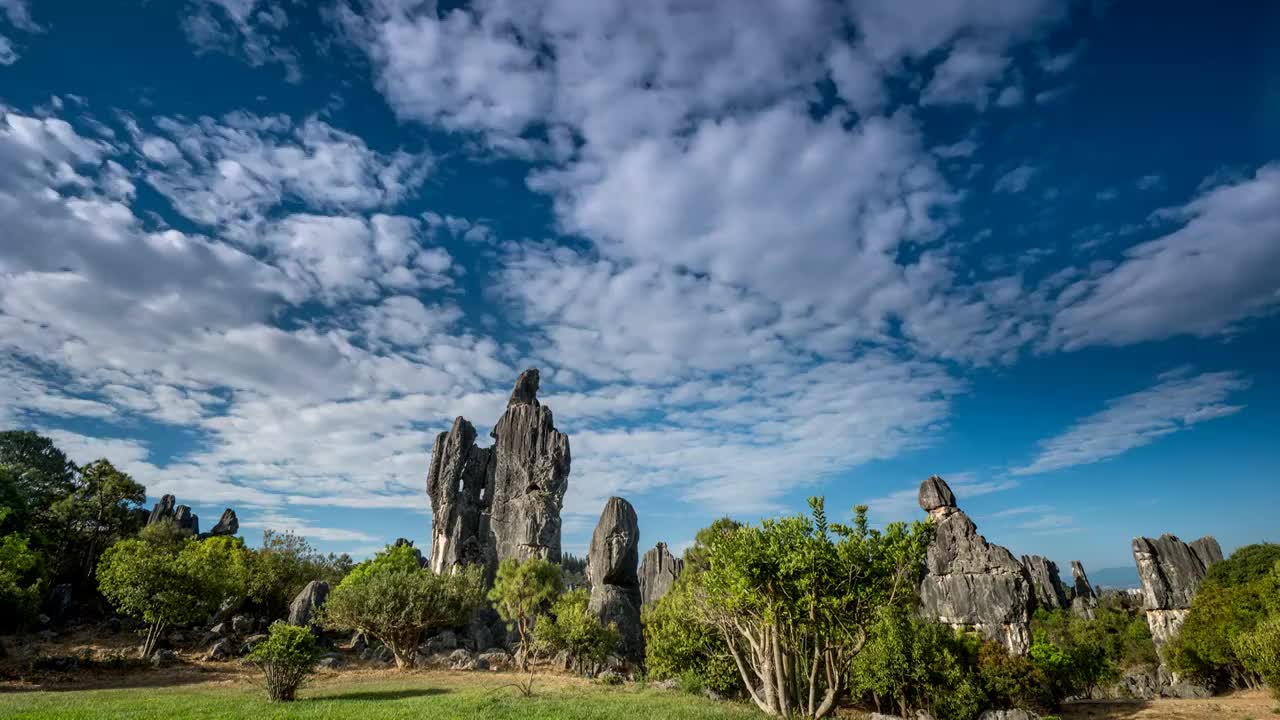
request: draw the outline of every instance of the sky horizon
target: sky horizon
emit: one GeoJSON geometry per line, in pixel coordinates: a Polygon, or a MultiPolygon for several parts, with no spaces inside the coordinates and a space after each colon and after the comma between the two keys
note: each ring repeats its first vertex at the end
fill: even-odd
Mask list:
{"type": "Polygon", "coordinates": [[[465,415],[485,445],[520,369],[542,369],[541,398],[571,441],[572,465],[564,511],[564,550],[583,556],[605,498],[618,494],[636,505],[644,550],[659,540],[683,550],[697,530],[723,514],[744,520],[805,511],[805,497],[822,494],[833,519],[866,502],[874,523],[922,519],[915,490],[926,476],[942,474],[989,541],[1091,570],[1132,566],[1131,537],[1215,535],[1225,550],[1279,538],[1269,503],[1280,410],[1280,72],[1280,6],[1251,1],[1213,12],[1191,3],[1166,3],[1158,16],[1127,3],[882,0],[754,2],[495,0],[456,4],[408,0],[185,0],[181,3],[0,1],[0,428],[42,431],[79,463],[105,456],[147,487],[149,504],[171,492],[209,527],[229,505],[252,543],[264,528],[298,531],[323,550],[365,556],[401,536],[429,547],[430,519],[425,483],[433,437],[465,415]]]}

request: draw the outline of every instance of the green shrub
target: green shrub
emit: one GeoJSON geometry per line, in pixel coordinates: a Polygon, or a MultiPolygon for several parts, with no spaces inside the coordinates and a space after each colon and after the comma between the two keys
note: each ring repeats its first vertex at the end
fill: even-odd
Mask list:
{"type": "Polygon", "coordinates": [[[987,697],[988,707],[995,709],[1023,708],[1039,711],[1052,710],[1057,704],[1058,700],[1054,695],[1051,683],[1044,670],[1028,657],[1009,655],[1001,645],[985,641],[981,646],[978,656],[978,674],[987,697]]]}
{"type": "Polygon", "coordinates": [[[338,585],[354,565],[348,555],[320,554],[305,539],[290,532],[280,533],[267,529],[263,533],[262,546],[254,551],[250,565],[248,596],[261,612],[269,617],[282,617],[287,613],[289,604],[308,582],[315,580],[325,581],[332,587],[338,585]]]}
{"type": "Polygon", "coordinates": [[[4,618],[0,625],[11,627],[21,624],[33,616],[37,608],[44,585],[41,558],[31,549],[27,537],[13,533],[0,538],[0,613],[4,618]]]}
{"type": "Polygon", "coordinates": [[[538,617],[562,591],[561,569],[559,565],[537,558],[528,559],[523,562],[508,558],[499,565],[493,586],[488,594],[488,599],[493,601],[498,614],[508,625],[508,629],[515,629],[519,638],[519,646],[516,654],[519,667],[522,671],[527,669],[528,652],[531,648],[534,622],[538,617]]]}
{"type": "Polygon", "coordinates": [[[576,668],[587,669],[600,665],[613,653],[620,641],[619,634],[614,626],[604,627],[592,613],[588,612],[589,593],[581,588],[561,595],[551,607],[550,614],[538,617],[533,632],[533,648],[539,653],[550,656],[565,651],[576,668]]]}
{"type": "Polygon", "coordinates": [[[355,567],[330,594],[320,614],[320,624],[330,627],[364,632],[378,639],[391,650],[398,668],[405,669],[412,665],[415,652],[424,633],[463,624],[483,599],[482,570],[474,565],[459,573],[437,575],[428,568],[420,567],[415,549],[407,545],[389,547],[370,560],[355,567]]]}
{"type": "Polygon", "coordinates": [[[1204,583],[1195,597],[1190,610],[1178,634],[1170,644],[1167,653],[1170,664],[1178,672],[1199,678],[1218,686],[1245,687],[1255,684],[1256,676],[1247,669],[1236,654],[1234,643],[1237,637],[1254,629],[1267,615],[1267,604],[1274,590],[1268,577],[1237,585],[1226,585],[1218,583],[1204,583]]]}
{"type": "Polygon", "coordinates": [[[678,679],[683,687],[690,687],[696,695],[705,687],[725,696],[740,696],[743,690],[739,672],[718,630],[712,625],[699,621],[693,605],[692,594],[700,590],[698,572],[686,566],[686,570],[677,580],[673,588],[654,605],[641,609],[645,640],[647,669],[655,679],[678,679]]]}
{"type": "Polygon", "coordinates": [[[1234,648],[1243,665],[1248,671],[1256,674],[1264,679],[1276,699],[1280,701],[1280,615],[1272,615],[1260,623],[1251,631],[1238,635],[1234,642],[1234,648]]]}
{"type": "Polygon", "coordinates": [[[1280,544],[1270,543],[1262,543],[1240,547],[1226,559],[1209,567],[1204,582],[1226,586],[1239,586],[1266,577],[1280,560],[1280,544]]]}
{"type": "Polygon", "coordinates": [[[297,690],[313,671],[320,656],[320,651],[315,638],[308,628],[292,626],[282,621],[277,621],[271,625],[268,638],[258,643],[247,659],[263,671],[270,700],[274,702],[293,702],[297,690]]]}

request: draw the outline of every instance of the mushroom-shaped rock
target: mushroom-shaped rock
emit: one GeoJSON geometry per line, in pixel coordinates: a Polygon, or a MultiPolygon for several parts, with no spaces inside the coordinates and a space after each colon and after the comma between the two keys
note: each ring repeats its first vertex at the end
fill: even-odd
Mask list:
{"type": "Polygon", "coordinates": [[[926,508],[935,524],[935,534],[928,549],[926,561],[927,574],[920,584],[921,614],[960,629],[974,630],[986,638],[1001,643],[1013,654],[1024,654],[1030,646],[1030,612],[1032,593],[1031,580],[1026,568],[1006,548],[992,544],[976,532],[976,526],[966,514],[953,505],[953,496],[943,479],[935,476],[923,481],[920,492],[921,507],[926,508]]]}
{"type": "Polygon", "coordinates": [[[927,512],[931,513],[936,510],[947,508],[957,508],[956,500],[953,492],[944,479],[934,474],[921,483],[918,495],[918,501],[921,508],[927,512]]]}
{"type": "Polygon", "coordinates": [[[238,531],[239,524],[237,516],[234,510],[230,508],[226,508],[222,514],[217,524],[210,530],[210,534],[214,536],[234,536],[238,531]]]}
{"type": "Polygon", "coordinates": [[[640,564],[639,580],[643,605],[653,605],[670,590],[683,570],[684,561],[672,555],[665,542],[658,542],[656,546],[645,553],[640,564]]]}
{"type": "Polygon", "coordinates": [[[326,581],[312,580],[294,598],[289,607],[288,623],[295,626],[306,627],[313,625],[316,612],[323,606],[330,589],[329,585],[326,581]]]}
{"type": "Polygon", "coordinates": [[[622,638],[620,654],[636,662],[643,659],[643,641],[640,622],[641,595],[637,570],[639,531],[637,517],[632,505],[623,498],[611,497],[607,502],[593,534],[587,561],[587,574],[592,586],[591,597],[588,610],[605,624],[615,623],[622,638]]]}

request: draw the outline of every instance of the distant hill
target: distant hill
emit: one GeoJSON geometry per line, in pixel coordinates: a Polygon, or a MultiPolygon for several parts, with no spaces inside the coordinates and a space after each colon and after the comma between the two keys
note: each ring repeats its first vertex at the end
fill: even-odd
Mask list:
{"type": "Polygon", "coordinates": [[[1137,588],[1141,587],[1136,567],[1132,566],[1104,568],[1095,571],[1086,569],[1091,583],[1095,586],[1099,585],[1105,588],[1137,588]]]}

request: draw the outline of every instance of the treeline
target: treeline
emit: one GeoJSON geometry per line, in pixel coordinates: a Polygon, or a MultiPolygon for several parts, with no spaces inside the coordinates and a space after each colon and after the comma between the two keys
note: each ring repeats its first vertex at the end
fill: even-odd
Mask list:
{"type": "Polygon", "coordinates": [[[265,531],[261,548],[248,548],[240,537],[199,538],[167,521],[146,526],[145,487],[104,458],[78,467],[48,438],[29,431],[0,431],[0,626],[0,630],[18,630],[67,618],[94,619],[116,611],[145,621],[152,629],[147,650],[165,627],[204,620],[213,614],[240,610],[265,617],[283,617],[293,596],[309,581],[319,579],[338,583],[354,565],[347,555],[320,554],[299,536],[265,531]]]}

